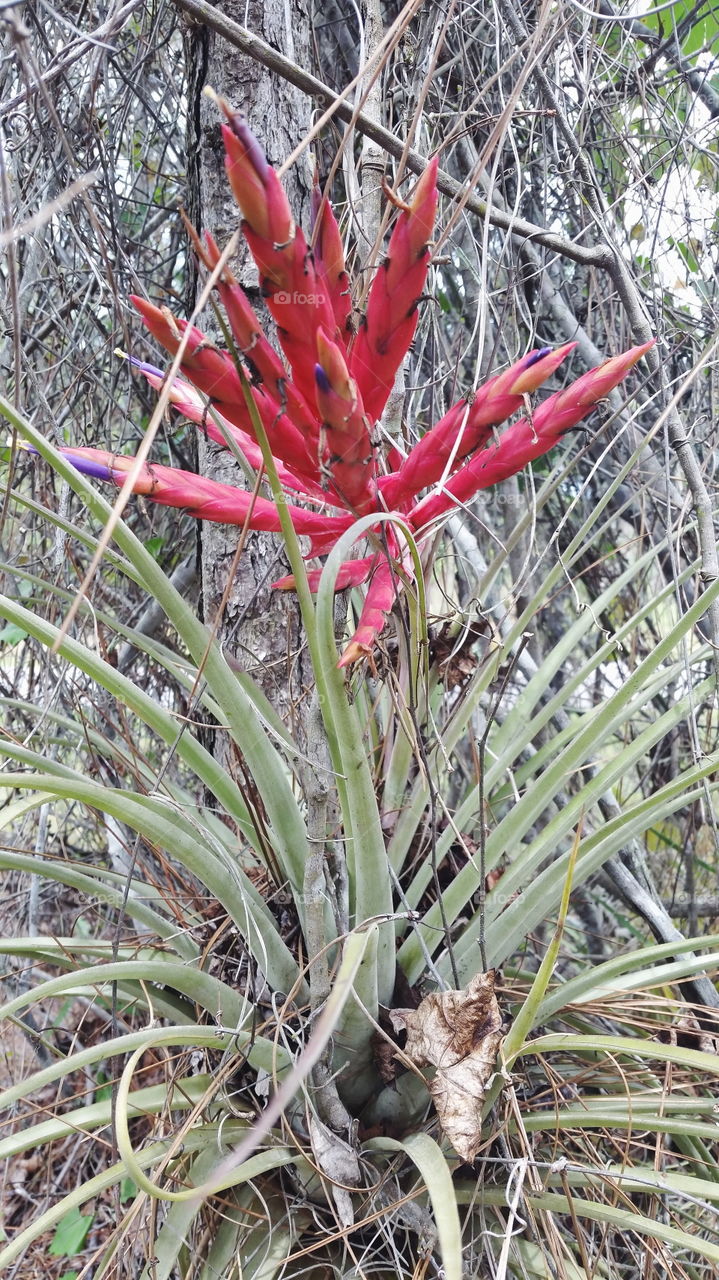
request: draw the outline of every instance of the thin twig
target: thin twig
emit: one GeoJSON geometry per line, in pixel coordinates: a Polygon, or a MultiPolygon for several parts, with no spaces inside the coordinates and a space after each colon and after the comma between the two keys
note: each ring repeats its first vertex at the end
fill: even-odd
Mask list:
{"type": "MultiPolygon", "coordinates": [[[[356,114],[354,108],[321,81],[272,48],[258,37],[223,14],[206,0],[175,0],[179,7],[226,39],[229,43],[299,88],[310,96],[332,106],[334,115],[344,123],[353,123],[358,132],[377,142],[392,158],[399,159],[405,156],[408,169],[419,176],[426,169],[427,159],[413,150],[405,151],[404,144],[387,129],[371,120],[363,113],[356,114]]],[[[466,209],[495,226],[541,244],[548,249],[585,266],[607,266],[610,255],[604,246],[582,247],[562,236],[498,209],[466,191],[466,187],[440,169],[437,180],[438,189],[454,201],[462,201],[466,209]]]]}
{"type": "MultiPolygon", "coordinates": [[[[541,66],[534,65],[533,74],[544,102],[553,112],[555,122],[582,182],[582,192],[598,226],[607,237],[607,258],[602,264],[616,288],[628,318],[636,343],[645,343],[655,335],[631,270],[615,239],[615,231],[597,184],[596,174],[589,162],[564,111],[558,95],[541,66]]],[[[673,399],[665,410],[667,435],[671,446],[675,451],[691,496],[697,525],[702,567],[701,582],[708,588],[719,576],[719,558],[711,500],[698,459],[673,399]]],[[[499,0],[504,20],[514,39],[521,42],[528,39],[526,25],[512,4],[499,0]]],[[[707,614],[713,651],[715,678],[719,690],[719,600],[710,606],[707,614]]],[[[666,396],[668,389],[661,353],[654,346],[646,354],[646,360],[666,396]]]]}

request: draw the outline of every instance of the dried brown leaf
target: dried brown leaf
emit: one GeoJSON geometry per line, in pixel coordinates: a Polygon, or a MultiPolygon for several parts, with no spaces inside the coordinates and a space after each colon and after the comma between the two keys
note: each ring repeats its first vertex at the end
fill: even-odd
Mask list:
{"type": "Polygon", "coordinates": [[[376,1033],[372,1039],[372,1045],[374,1061],[383,1084],[392,1084],[397,1076],[397,1064],[392,1042],[376,1033]]]}
{"type": "Polygon", "coordinates": [[[715,1055],[719,1054],[719,1032],[712,1032],[701,1024],[695,1013],[689,1011],[678,1019],[673,1026],[659,1033],[657,1037],[662,1042],[696,1050],[715,1055]]]}
{"type": "Polygon", "coordinates": [[[436,1075],[428,1084],[444,1132],[461,1158],[469,1162],[474,1159],[481,1143],[481,1112],[487,1083],[493,1073],[502,1033],[502,1020],[495,994],[495,972],[490,971],[476,976],[465,990],[433,993],[424,999],[416,1010],[404,1009],[392,1011],[391,1016],[395,1030],[406,1029],[407,1041],[403,1053],[418,1066],[430,1065],[436,1067],[436,1075]]]}

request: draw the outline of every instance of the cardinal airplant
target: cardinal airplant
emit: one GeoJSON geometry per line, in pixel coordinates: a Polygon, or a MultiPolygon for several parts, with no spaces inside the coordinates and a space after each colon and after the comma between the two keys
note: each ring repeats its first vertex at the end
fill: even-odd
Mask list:
{"type": "MultiPolygon", "coordinates": [[[[193,235],[196,252],[208,269],[216,273],[216,289],[234,349],[222,350],[199,329],[140,296],[132,299],[151,334],[180,365],[168,389],[171,404],[224,448],[231,440],[254,469],[264,465],[260,436],[264,430],[283,492],[284,505],[297,535],[309,537],[308,560],[327,554],[359,518],[378,513],[378,529],[369,528],[369,553],[341,564],[335,589],[367,585],[359,624],[339,660],[343,667],[371,653],[399,591],[411,583],[415,566],[400,528],[407,527],[421,549],[447,515],[466,505],[481,490],[507,479],[547,452],[623,379],[652,343],[637,346],[610,359],[549,397],[499,435],[495,433],[557,369],[576,344],[532,350],[452,406],[406,454],[394,443],[382,450],[377,428],[416,331],[419,306],[426,288],[437,205],[437,158],[429,162],[406,202],[391,193],[397,215],[384,259],[370,285],[363,315],[356,317],[339,226],[331,206],[315,185],[311,244],[294,222],[283,186],[242,117],[222,102],[226,172],[242,217],[242,231],[259,273],[262,295],[275,326],[284,361],[263,333],[260,320],[209,233],[201,240],[193,235]]],[[[97,449],[64,449],[78,470],[121,485],[135,467],[133,491],[202,519],[280,533],[282,525],[276,500],[183,470],[136,460],[97,449]]],[[[159,391],[166,385],[165,371],[135,360],[136,369],[159,391]]],[[[309,588],[317,590],[321,568],[309,569],[309,588]]],[[[279,589],[293,589],[292,575],[273,584],[279,589]]],[[[368,533],[365,519],[357,538],[368,533]]]]}

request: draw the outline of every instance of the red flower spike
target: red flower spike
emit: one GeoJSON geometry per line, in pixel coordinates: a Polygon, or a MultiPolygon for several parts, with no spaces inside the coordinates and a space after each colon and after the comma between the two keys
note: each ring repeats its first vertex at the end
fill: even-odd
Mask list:
{"type": "MultiPolygon", "coordinates": [[[[254,437],[231,422],[214,407],[210,412],[206,401],[193,385],[176,375],[169,390],[169,399],[174,408],[185,417],[199,426],[217,444],[227,448],[225,433],[235,440],[248,462],[258,472],[264,464],[262,452],[254,437]]],[[[326,502],[327,496],[319,485],[304,477],[297,476],[279,460],[274,459],[280,482],[288,488],[301,492],[304,497],[326,502]]],[[[160,393],[166,387],[167,375],[152,366],[131,358],[132,366],[144,375],[151,386],[160,393]]],[[[268,406],[260,411],[263,422],[270,418],[269,427],[274,422],[275,406],[268,406]]],[[[254,394],[256,403],[261,395],[255,388],[254,394]]]]}
{"type": "MultiPolygon", "coordinates": [[[[264,335],[258,318],[244,292],[229,268],[225,267],[217,286],[239,353],[251,369],[263,383],[269,395],[304,436],[318,438],[319,426],[316,416],[305,399],[289,379],[281,360],[264,335]]],[[[196,248],[206,266],[211,270],[217,265],[220,255],[214,239],[209,233],[205,233],[205,246],[196,240],[196,248]]]]}
{"type": "MultiPolygon", "coordinates": [[[[197,389],[204,393],[228,420],[254,437],[254,432],[237,369],[231,356],[218,350],[196,326],[189,326],[192,333],[179,369],[197,389]]],[[[298,429],[270,398],[252,388],[252,394],[268,435],[273,453],[296,471],[314,478],[320,476],[316,454],[298,429]]],[[[166,308],[161,309],[132,294],[131,300],[139,311],[153,336],[174,356],[178,350],[183,334],[188,327],[187,322],[174,318],[166,308]]]]}
{"type": "Polygon", "coordinates": [[[174,358],[187,329],[189,334],[181,364],[182,371],[197,388],[214,400],[228,402],[243,401],[241,386],[237,371],[230,355],[221,351],[195,326],[189,326],[186,321],[175,318],[166,307],[160,308],[133,294],[130,299],[143,318],[149,330],[174,358]]]}
{"type": "Polygon", "coordinates": [[[619,383],[633,366],[654,344],[652,340],[607,361],[582,376],[567,388],[550,397],[537,408],[531,422],[522,418],[503,433],[497,445],[486,448],[475,454],[446,484],[441,492],[429,495],[409,514],[412,525],[419,530],[458,504],[465,504],[480,490],[491,486],[515,474],[529,462],[541,456],[553,448],[564,433],[584,418],[592,407],[619,383]]]}
{"type": "Polygon", "coordinates": [[[350,284],[345,265],[344,249],[337,221],[329,201],[321,195],[316,172],[312,193],[312,212],[314,257],[318,278],[325,293],[329,296],[337,328],[342,339],[346,343],[349,334],[352,305],[350,284]]]}
{"type": "MultiPolygon", "coordinates": [[[[358,625],[349,643],[343,652],[338,664],[342,668],[350,665],[362,658],[370,655],[378,637],[384,627],[386,618],[396,600],[400,586],[400,582],[397,565],[387,557],[383,557],[377,565],[370,582],[358,625]]],[[[409,555],[401,566],[406,575],[412,562],[409,555]]]]}
{"type": "Polygon", "coordinates": [[[268,309],[276,324],[279,342],[292,371],[292,377],[299,391],[310,404],[313,399],[313,384],[312,369],[315,353],[315,335],[319,327],[334,335],[336,327],[330,300],[315,269],[313,261],[302,232],[297,231],[292,244],[283,255],[283,272],[273,268],[271,275],[267,270],[266,242],[259,240],[249,229],[245,228],[245,237],[260,272],[261,287],[268,309]]]}
{"type": "MultiPolygon", "coordinates": [[[[366,557],[345,562],[341,566],[336,578],[334,588],[336,592],[361,585],[367,580],[377,560],[377,554],[366,557]]],[[[318,569],[307,572],[307,578],[310,591],[314,594],[318,591],[323,569],[318,569]]],[[[273,588],[280,590],[296,590],[296,584],[294,575],[289,575],[271,584],[273,588]]]]}
{"type": "Polygon", "coordinates": [[[344,505],[359,515],[376,508],[376,485],[374,477],[374,456],[365,415],[356,385],[350,377],[340,349],[320,329],[317,334],[317,348],[319,359],[315,372],[317,406],[323,423],[321,458],[322,467],[331,478],[334,490],[342,499],[344,505]]]}
{"type": "MultiPolygon", "coordinates": [[[[482,432],[473,431],[469,419],[471,408],[467,400],[462,400],[452,407],[436,426],[426,433],[402,461],[397,471],[378,481],[383,500],[389,508],[405,509],[415,500],[418,493],[441,478],[457,438],[461,434],[463,444],[465,435],[469,434],[480,444],[485,443],[491,433],[491,427],[482,432]]],[[[456,462],[459,466],[464,456],[458,448],[456,462]]]]}
{"type": "Polygon", "coordinates": [[[225,149],[225,167],[234,197],[247,224],[258,236],[280,250],[290,244],[295,234],[295,225],[286,195],[274,170],[269,164],[261,146],[250,130],[243,115],[230,110],[224,100],[219,101],[229,123],[221,127],[225,149]]]}
{"type": "Polygon", "coordinates": [[[359,386],[365,408],[371,422],[378,420],[384,409],[398,371],[413,339],[418,319],[417,306],[425,287],[430,258],[428,244],[433,232],[437,201],[436,179],[438,160],[435,156],[422,174],[409,204],[403,207],[389,242],[387,258],[375,277],[369,293],[365,320],[352,347],[350,369],[359,386]]]}
{"type": "Polygon", "coordinates": [[[491,379],[476,391],[473,401],[463,400],[453,407],[437,425],[425,434],[401,465],[397,473],[381,484],[383,499],[391,507],[403,507],[422,490],[439,481],[452,457],[451,471],[456,470],[467,457],[487,442],[493,427],[503,422],[523,405],[523,394],[537,389],[559,366],[576,344],[571,342],[555,350],[548,348],[530,352],[508,369],[491,379]]]}
{"type": "Polygon", "coordinates": [[[262,291],[277,327],[281,346],[290,364],[296,386],[309,403],[313,402],[312,368],[314,361],[315,333],[320,326],[332,334],[336,326],[330,300],[316,271],[302,231],[294,225],[285,194],[275,173],[241,115],[231,112],[225,103],[220,103],[229,122],[223,129],[226,153],[226,166],[232,189],[244,219],[243,230],[248,246],[259,271],[262,291]]]}
{"type": "Polygon", "coordinates": [[[390,472],[398,470],[408,455],[398,446],[396,442],[388,443],[385,456],[385,462],[390,472]]]}
{"type": "MultiPolygon", "coordinates": [[[[246,523],[249,529],[268,532],[281,532],[281,523],[277,507],[273,501],[234,487],[183,470],[152,463],[143,463],[133,485],[133,492],[160,504],[184,510],[196,518],[240,526],[246,523]]],[[[89,448],[59,450],[78,470],[95,478],[114,482],[119,488],[135,463],[136,459],[89,448]]],[[[317,537],[326,535],[328,518],[323,514],[287,504],[286,509],[298,534],[317,537]]]]}
{"type": "MultiPolygon", "coordinates": [[[[338,512],[309,510],[282,499],[296,533],[309,538],[306,560],[330,552],[343,534],[356,541],[365,535],[353,533],[357,514],[376,513],[377,525],[369,534],[380,534],[384,512],[404,513],[420,542],[428,539],[437,519],[546,452],[618,383],[653,343],[646,343],[608,361],[537,407],[532,417],[513,423],[495,444],[488,443],[492,428],[507,418],[558,367],[574,344],[531,352],[450,410],[406,456],[391,443],[383,461],[393,472],[379,477],[369,429],[382,411],[417,324],[417,303],[425,287],[436,208],[436,161],[430,164],[400,213],[390,239],[388,257],[370,288],[366,320],[346,359],[349,299],[341,240],[331,209],[315,195],[317,266],[294,222],[279,181],[244,122],[225,107],[228,174],[245,219],[244,228],[293,376],[263,336],[255,313],[230,270],[224,269],[217,285],[239,353],[255,377],[250,389],[267,434],[284,491],[299,491],[304,499],[344,508],[338,512]],[[417,493],[436,487],[419,503],[417,493]]],[[[262,461],[235,360],[166,309],[134,299],[149,329],[173,356],[186,338],[180,374],[167,392],[171,403],[220,443],[226,428],[256,468],[262,461]],[[208,397],[219,422],[208,413],[203,397],[208,397]]],[[[282,529],[276,502],[187,472],[146,463],[140,467],[132,489],[153,501],[185,510],[197,517],[277,533],[282,529]]],[[[414,577],[411,558],[391,525],[383,529],[386,554],[378,551],[340,565],[336,589],[369,583],[358,626],[339,662],[342,667],[370,654],[399,591],[414,577]]],[[[122,485],[135,460],[91,448],[61,451],[81,472],[122,485]]],[[[198,256],[212,270],[219,254],[211,236],[204,245],[194,236],[198,256]]],[[[166,385],[163,371],[133,362],[158,390],[166,385]]],[[[307,574],[312,591],[319,586],[321,569],[307,574]]],[[[277,589],[293,589],[291,575],[274,584],[277,589]]]]}

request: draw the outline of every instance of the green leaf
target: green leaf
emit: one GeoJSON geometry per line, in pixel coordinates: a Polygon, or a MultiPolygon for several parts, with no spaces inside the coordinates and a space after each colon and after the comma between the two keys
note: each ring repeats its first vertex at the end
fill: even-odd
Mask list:
{"type": "Polygon", "coordinates": [[[543,1209],[552,1213],[565,1214],[570,1211],[575,1215],[599,1223],[614,1225],[623,1233],[635,1232],[651,1241],[661,1240],[683,1253],[691,1251],[714,1262],[719,1262],[719,1247],[712,1241],[704,1239],[694,1231],[681,1230],[660,1220],[656,1215],[646,1216],[622,1206],[593,1202],[574,1195],[570,1201],[565,1195],[529,1192],[527,1199],[537,1209],[543,1209]]]}
{"type": "MultiPolygon", "coordinates": [[[[277,990],[291,991],[297,979],[297,963],[280,937],[269,909],[254,885],[239,867],[235,867],[233,876],[228,875],[227,867],[221,863],[214,848],[202,840],[177,810],[161,797],[144,797],[86,782],[81,776],[72,776],[72,771],[64,770],[61,777],[47,776],[48,789],[55,794],[86,802],[132,826],[137,819],[136,828],[152,842],[171,851],[201,879],[227,909],[242,932],[246,930],[249,946],[262,958],[266,973],[277,990]]],[[[0,774],[0,787],[43,786],[43,775],[0,774]]],[[[19,747],[13,754],[23,754],[19,747]]]]}
{"type": "Polygon", "coordinates": [[[129,1176],[122,1179],[120,1186],[120,1200],[122,1204],[134,1198],[139,1189],[133,1179],[129,1176]]]}
{"type": "MultiPolygon", "coordinates": [[[[274,853],[295,888],[301,891],[304,867],[308,854],[307,835],[300,808],[283,762],[267,737],[258,700],[254,695],[253,687],[235,678],[205,626],[139,541],[120,519],[114,526],[113,538],[122,551],[127,553],[144,588],[159,604],[185,644],[197,666],[204,663],[204,675],[211,693],[218,698],[226,714],[227,726],[255,778],[262,781],[262,793],[273,832],[274,853]]],[[[113,508],[37,430],[19,414],[5,397],[0,396],[0,412],[45,458],[85,503],[90,513],[102,521],[112,518],[113,508]]],[[[61,653],[73,662],[84,648],[67,639],[60,646],[61,653]]],[[[250,823],[249,837],[262,851],[263,843],[250,823]]],[[[129,680],[125,686],[129,702],[139,691],[129,680]]],[[[86,650],[77,664],[84,670],[90,656],[86,650]]],[[[5,603],[6,616],[11,613],[14,602],[5,603]]],[[[174,745],[177,726],[173,724],[171,740],[174,745]]],[[[247,819],[247,811],[242,801],[242,821],[247,819]]],[[[213,777],[218,776],[217,763],[213,761],[213,777]]],[[[239,799],[239,788],[234,784],[235,800],[239,799]]],[[[231,782],[225,774],[223,784],[231,782]]],[[[32,634],[38,619],[33,619],[32,634]]]]}
{"type": "Polygon", "coordinates": [[[150,538],[145,541],[143,545],[153,558],[158,559],[161,552],[165,544],[165,539],[161,536],[158,535],[150,538]]]}
{"type": "Polygon", "coordinates": [[[49,1254],[56,1256],[73,1256],[81,1250],[87,1237],[94,1218],[94,1214],[85,1215],[81,1214],[78,1208],[74,1206],[59,1222],[54,1233],[53,1239],[48,1249],[49,1254]]]}
{"type": "Polygon", "coordinates": [[[462,1266],[461,1226],[450,1168],[439,1144],[428,1134],[418,1131],[402,1141],[384,1137],[369,1140],[364,1146],[365,1150],[404,1152],[415,1164],[427,1188],[435,1219],[444,1275],[447,1280],[461,1280],[462,1266]]]}
{"type": "MultiPolygon", "coordinates": [[[[709,52],[716,38],[719,27],[715,13],[712,9],[702,12],[700,7],[700,13],[681,37],[682,52],[687,56],[692,56],[704,51],[709,52]]],[[[649,12],[637,15],[646,26],[659,33],[664,38],[668,38],[671,32],[681,25],[684,20],[690,17],[697,8],[693,0],[677,0],[668,11],[657,13],[652,11],[655,7],[652,3],[649,7],[649,12]]]]}
{"type": "MultiPolygon", "coordinates": [[[[75,1108],[57,1117],[52,1117],[18,1130],[0,1140],[0,1160],[5,1161],[28,1151],[37,1151],[43,1146],[79,1132],[87,1133],[108,1126],[112,1118],[110,1098],[101,1102],[96,1101],[88,1105],[75,1108]]],[[[168,1090],[165,1084],[148,1086],[132,1092],[129,1102],[130,1113],[134,1116],[148,1117],[162,1112],[168,1108],[168,1090]]],[[[210,1076],[200,1075],[179,1081],[172,1098],[172,1110],[182,1111],[200,1103],[213,1084],[210,1076]]],[[[138,1189],[130,1178],[123,1181],[123,1199],[134,1196],[138,1189]]],[[[70,1075],[76,1066],[76,1059],[70,1056],[65,1063],[65,1075],[70,1075]]],[[[0,1095],[0,1108],[4,1109],[4,1095],[0,1095]]]]}
{"type": "MultiPolygon", "coordinates": [[[[117,1185],[127,1173],[121,1161],[84,1182],[62,1199],[43,1212],[36,1215],[0,1252],[0,1275],[31,1243],[53,1227],[59,1227],[60,1223],[80,1206],[101,1195],[107,1188],[117,1185]]],[[[187,1153],[205,1148],[211,1142],[217,1150],[219,1132],[218,1125],[210,1126],[199,1126],[186,1135],[184,1146],[187,1153]]],[[[152,1166],[165,1158],[174,1139],[151,1143],[143,1148],[137,1157],[143,1168],[152,1166]]],[[[222,1142],[236,1143],[246,1130],[234,1121],[222,1126],[222,1142]]],[[[248,1171],[248,1177],[253,1177],[255,1170],[251,1167],[248,1171]]]]}
{"type": "Polygon", "coordinates": [[[97,1102],[103,1102],[112,1098],[112,1085],[107,1082],[107,1077],[103,1071],[99,1071],[97,1076],[98,1086],[95,1093],[95,1098],[97,1102]]]}
{"type": "Polygon", "coordinates": [[[7,623],[0,631],[0,643],[10,646],[12,646],[27,638],[28,633],[19,626],[13,623],[7,623]]]}

